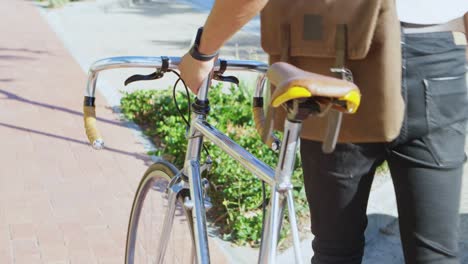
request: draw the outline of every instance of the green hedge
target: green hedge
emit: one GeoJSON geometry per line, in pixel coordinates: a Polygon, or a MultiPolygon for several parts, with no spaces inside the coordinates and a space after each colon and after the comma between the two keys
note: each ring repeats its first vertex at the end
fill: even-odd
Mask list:
{"type": "MultiPolygon", "coordinates": [[[[214,162],[211,172],[207,177],[211,184],[210,194],[214,206],[209,215],[212,223],[219,227],[220,231],[224,238],[238,244],[248,244],[252,246],[258,246],[261,234],[262,208],[262,186],[260,181],[250,173],[241,167],[225,153],[215,146],[207,145],[214,162]]],[[[172,97],[172,91],[141,90],[131,93],[125,93],[121,101],[122,111],[126,117],[141,126],[146,134],[152,139],[158,149],[155,154],[163,157],[181,168],[184,160],[187,141],[185,137],[186,127],[177,112],[172,97]]],[[[251,111],[251,95],[244,86],[237,88],[231,87],[230,92],[223,92],[222,87],[218,85],[210,89],[210,100],[211,110],[208,121],[219,129],[224,132],[245,148],[271,166],[275,166],[279,155],[267,148],[261,141],[254,127],[251,111]]],[[[299,161],[298,157],[297,168],[293,176],[294,191],[298,199],[296,204],[299,217],[306,215],[308,211],[303,186],[299,161]]],[[[188,104],[184,93],[177,93],[177,98],[182,110],[186,113],[188,104]]]]}
{"type": "MultiPolygon", "coordinates": [[[[80,0],[48,0],[48,6],[51,8],[57,8],[62,6],[70,2],[78,1],[80,0]]],[[[40,2],[45,2],[45,0],[37,0],[40,2]]]]}

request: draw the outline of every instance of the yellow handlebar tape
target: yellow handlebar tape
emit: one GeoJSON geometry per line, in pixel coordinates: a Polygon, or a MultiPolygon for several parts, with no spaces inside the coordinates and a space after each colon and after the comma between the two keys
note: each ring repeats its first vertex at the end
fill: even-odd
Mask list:
{"type": "Polygon", "coordinates": [[[266,131],[265,130],[265,118],[264,114],[263,107],[253,107],[252,109],[255,126],[257,131],[261,137],[262,140],[266,145],[271,146],[274,140],[270,135],[265,135],[266,131]]]}
{"type": "Polygon", "coordinates": [[[280,142],[274,135],[267,127],[268,126],[264,109],[263,108],[263,97],[254,97],[252,111],[253,113],[253,117],[256,129],[262,140],[266,145],[275,151],[279,150],[280,146],[280,142]]]}
{"type": "Polygon", "coordinates": [[[84,106],[83,110],[84,116],[84,121],[85,131],[89,141],[95,149],[102,149],[104,146],[104,142],[96,126],[96,114],[95,107],[93,106],[84,106]]]}

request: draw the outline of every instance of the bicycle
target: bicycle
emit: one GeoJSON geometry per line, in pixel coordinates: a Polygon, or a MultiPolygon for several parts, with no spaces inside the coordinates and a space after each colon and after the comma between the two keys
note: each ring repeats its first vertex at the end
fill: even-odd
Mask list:
{"type": "MultiPolygon", "coordinates": [[[[360,93],[358,88],[348,81],[306,72],[286,63],[275,63],[271,67],[261,62],[218,59],[212,73],[205,80],[197,95],[196,101],[192,104],[193,114],[187,136],[188,142],[184,167],[180,171],[167,161],[160,161],[150,166],[144,175],[136,192],[129,223],[127,237],[125,263],[146,263],[150,261],[164,264],[169,237],[176,232],[171,229],[187,225],[182,233],[191,237],[188,242],[192,249],[190,256],[179,260],[175,254],[174,259],[182,262],[210,263],[205,212],[211,205],[205,188],[207,183],[201,178],[202,171],[210,169],[211,163],[209,158],[201,165],[200,158],[204,139],[208,140],[223,150],[258,178],[272,187],[269,201],[264,219],[259,258],[258,263],[275,263],[278,239],[284,215],[284,207],[287,206],[293,241],[296,262],[301,264],[298,232],[293,199],[291,178],[303,119],[313,114],[322,114],[332,108],[341,113],[355,113],[360,103],[360,93]],[[270,167],[244,149],[205,120],[209,110],[208,91],[212,79],[235,82],[235,78],[222,76],[226,70],[255,72],[259,74],[253,105],[254,118],[257,129],[263,140],[274,150],[279,151],[279,159],[276,169],[270,167]],[[272,133],[272,125],[265,117],[263,106],[263,92],[267,79],[277,87],[270,102],[273,107],[284,107],[288,113],[284,124],[284,137],[281,143],[272,133]],[[159,202],[157,210],[165,212],[158,237],[146,238],[147,232],[137,232],[142,228],[141,215],[145,203],[153,201],[146,198],[154,191],[159,202]],[[154,255],[144,256],[135,262],[136,250],[149,251],[151,247],[144,247],[136,242],[140,239],[156,239],[160,242],[154,255]]],[[[98,149],[103,148],[104,143],[96,127],[96,115],[94,107],[96,83],[100,71],[118,68],[154,68],[156,72],[149,75],[135,75],[127,79],[126,83],[141,80],[161,79],[165,73],[176,70],[181,58],[177,57],[114,57],[98,61],[91,66],[84,103],[84,119],[87,136],[94,148],[98,149]]],[[[340,118],[329,126],[332,137],[327,137],[324,143],[324,149],[330,151],[334,147],[340,118]]],[[[179,244],[176,249],[184,250],[179,244]]]]}

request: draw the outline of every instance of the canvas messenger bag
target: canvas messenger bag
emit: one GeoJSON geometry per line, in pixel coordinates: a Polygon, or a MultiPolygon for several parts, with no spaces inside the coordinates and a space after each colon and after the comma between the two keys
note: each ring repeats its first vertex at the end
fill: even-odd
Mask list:
{"type": "MultiPolygon", "coordinates": [[[[401,92],[401,62],[400,27],[396,12],[394,0],[270,0],[261,14],[261,40],[263,49],[270,55],[270,64],[279,61],[286,61],[304,70],[337,77],[329,70],[335,66],[337,52],[335,46],[337,30],[337,25],[347,25],[345,67],[352,72],[354,79],[362,94],[361,106],[355,115],[344,115],[338,142],[389,142],[398,136],[403,120],[404,104],[401,92]]],[[[310,117],[303,123],[302,138],[322,141],[324,140],[327,118],[310,117]]],[[[283,130],[285,114],[284,109],[275,109],[273,122],[276,130],[283,130]]]]}

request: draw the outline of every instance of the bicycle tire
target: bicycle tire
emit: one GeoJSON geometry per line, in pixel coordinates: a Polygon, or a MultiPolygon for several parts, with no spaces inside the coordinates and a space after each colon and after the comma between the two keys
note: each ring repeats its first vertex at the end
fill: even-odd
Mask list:
{"type": "MultiPolygon", "coordinates": [[[[127,235],[125,259],[125,264],[157,263],[158,252],[159,244],[152,245],[159,242],[162,243],[159,238],[164,229],[164,217],[161,213],[168,213],[164,206],[168,201],[166,188],[178,171],[171,163],[164,161],[158,161],[149,167],[141,180],[135,195],[129,221],[127,235]],[[155,215],[152,210],[150,216],[142,216],[142,212],[150,205],[150,209],[154,209],[153,202],[156,206],[155,215]],[[139,242],[139,238],[145,242],[150,242],[150,246],[146,247],[139,242]],[[149,194],[155,194],[155,199],[150,199],[149,194]],[[143,253],[137,255],[137,249],[141,249],[143,253]],[[147,226],[151,230],[144,230],[147,226]],[[153,231],[154,224],[156,227],[153,231]]],[[[163,242],[168,244],[165,254],[161,260],[164,263],[194,263],[194,257],[195,251],[194,246],[193,220],[190,210],[186,210],[183,206],[184,199],[189,193],[182,191],[178,196],[176,200],[176,209],[172,229],[170,232],[168,241],[163,242]]]]}

